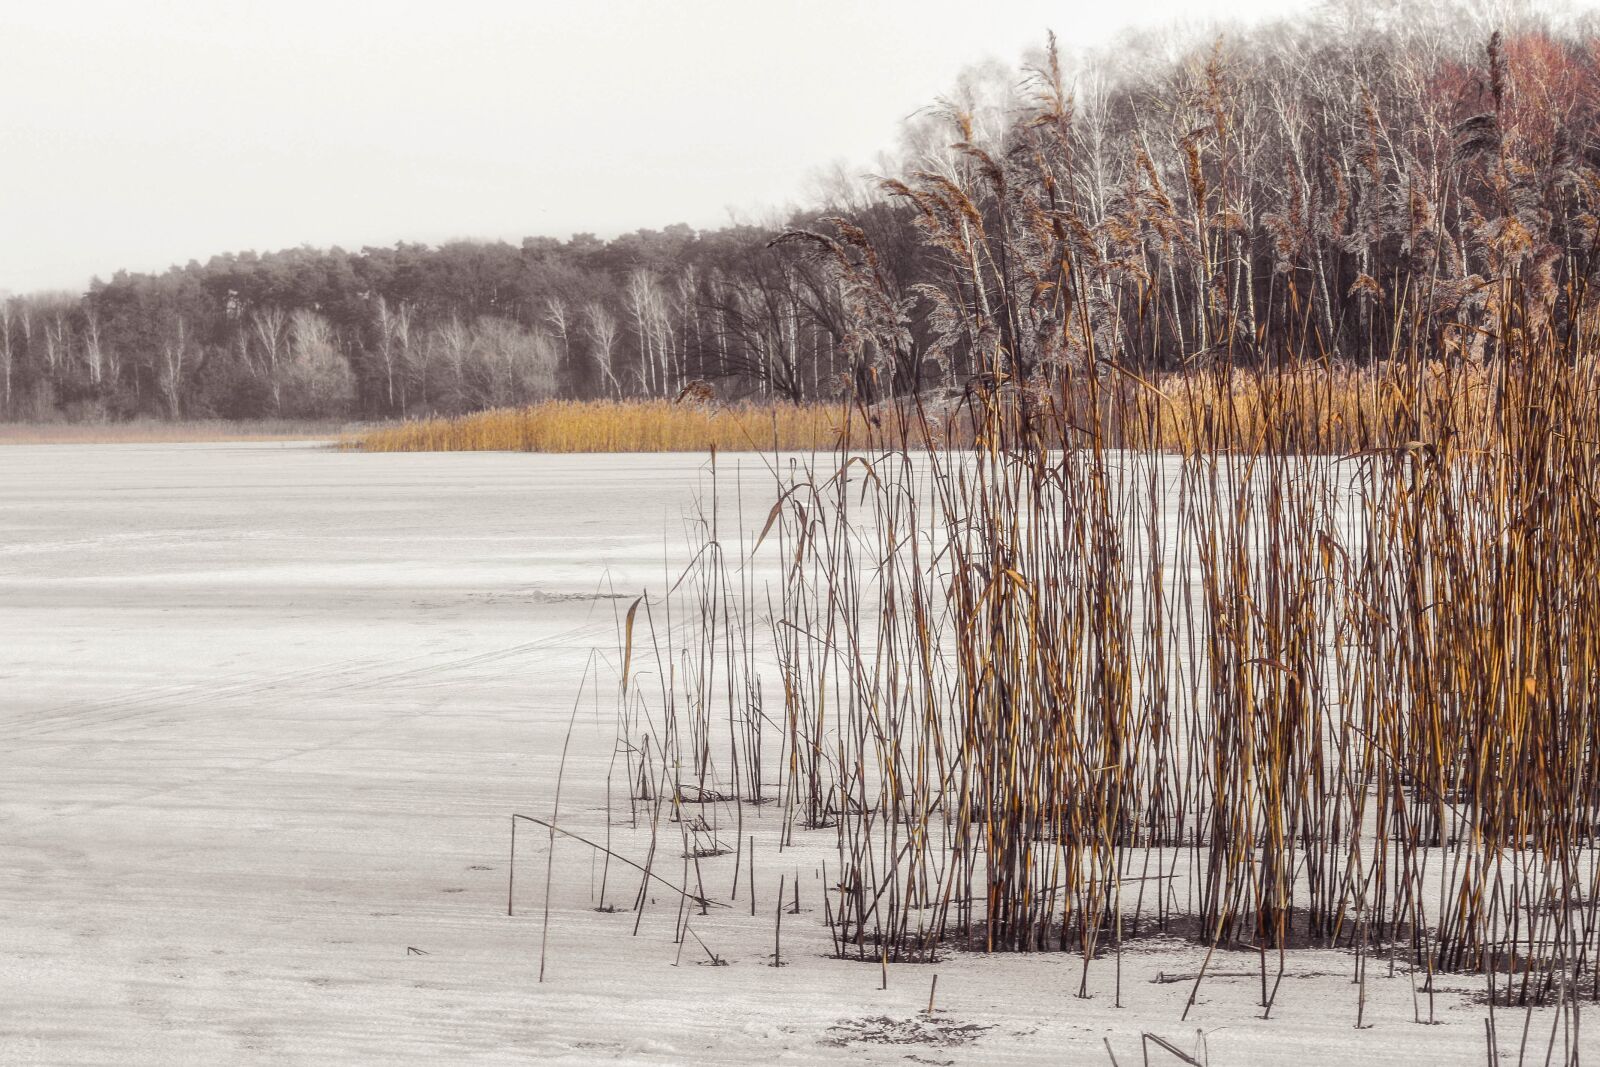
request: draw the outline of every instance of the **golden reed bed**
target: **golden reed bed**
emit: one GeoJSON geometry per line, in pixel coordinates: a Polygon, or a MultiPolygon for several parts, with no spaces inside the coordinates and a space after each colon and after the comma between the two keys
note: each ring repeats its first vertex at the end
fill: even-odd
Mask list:
{"type": "MultiPolygon", "coordinates": [[[[1100,390],[1040,391],[1030,399],[1041,426],[1064,427],[1068,446],[1076,428],[1096,424],[1107,445],[1178,452],[1208,449],[1334,453],[1404,446],[1415,439],[1417,424],[1434,428],[1425,442],[1479,448],[1491,415],[1486,367],[1480,364],[1436,362],[1412,369],[1399,364],[1373,369],[1319,363],[1292,369],[1213,369],[1143,378],[1116,370],[1105,371],[1100,390]]],[[[767,403],[719,406],[661,400],[551,401],[523,408],[491,410],[461,417],[415,420],[344,437],[344,447],[369,452],[428,451],[636,452],[801,451],[835,448],[843,438],[921,448],[932,438],[939,444],[969,444],[976,440],[972,415],[975,387],[945,400],[872,405],[767,403]]]]}
{"type": "Polygon", "coordinates": [[[524,408],[490,410],[467,416],[410,421],[350,439],[347,446],[361,451],[523,451],[573,453],[604,452],[693,452],[716,448],[725,451],[806,450],[834,446],[846,412],[842,405],[801,406],[786,404],[709,407],[658,400],[631,401],[551,401],[524,408]]]}

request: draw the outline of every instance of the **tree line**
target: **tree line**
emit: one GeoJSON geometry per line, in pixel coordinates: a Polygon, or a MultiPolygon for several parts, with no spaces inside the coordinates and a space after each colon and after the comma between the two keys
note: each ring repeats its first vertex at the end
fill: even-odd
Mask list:
{"type": "Polygon", "coordinates": [[[1324,8],[1316,18],[1207,40],[1143,36],[1096,55],[1063,55],[1053,40],[1019,68],[977,67],[938,105],[908,121],[901,145],[879,178],[833,181],[817,205],[774,224],[695,231],[681,225],[604,240],[592,237],[227,254],[155,274],[120,272],[80,293],[41,293],[0,300],[0,418],[387,417],[456,413],[553,397],[760,397],[792,400],[962,392],[980,371],[1029,381],[1056,364],[1110,357],[1139,372],[1306,356],[1367,363],[1418,343],[1441,358],[1481,359],[1500,290],[1487,280],[1517,276],[1548,295],[1537,329],[1574,320],[1600,259],[1600,36],[1592,20],[1480,17],[1454,9],[1392,4],[1324,8]]]}

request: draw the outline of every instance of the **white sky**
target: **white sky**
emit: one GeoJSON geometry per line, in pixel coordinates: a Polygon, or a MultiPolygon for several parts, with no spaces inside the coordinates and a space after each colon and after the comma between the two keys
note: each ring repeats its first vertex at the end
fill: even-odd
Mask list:
{"type": "Polygon", "coordinates": [[[900,120],[951,88],[961,68],[990,57],[1014,63],[1052,27],[1068,48],[1100,45],[1125,28],[1207,18],[1248,19],[1306,9],[1310,0],[1029,0],[985,4],[975,0],[525,0],[521,3],[228,2],[0,0],[0,290],[76,289],[117,269],[152,270],[225,251],[339,244],[347,248],[466,237],[518,239],[527,234],[615,233],[682,222],[705,228],[802,201],[817,172],[836,162],[865,171],[879,152],[895,146],[900,120]]]}

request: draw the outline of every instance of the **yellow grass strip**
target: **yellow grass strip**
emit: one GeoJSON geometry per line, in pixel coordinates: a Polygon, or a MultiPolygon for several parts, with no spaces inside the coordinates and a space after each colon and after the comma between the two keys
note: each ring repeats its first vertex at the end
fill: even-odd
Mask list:
{"type": "Polygon", "coordinates": [[[528,451],[567,453],[646,452],[744,451],[825,449],[834,447],[847,414],[844,405],[799,406],[790,404],[746,405],[715,408],[655,400],[647,401],[551,401],[520,409],[496,409],[458,418],[418,420],[376,430],[346,440],[346,447],[363,451],[528,451]]]}
{"type": "MultiPolygon", "coordinates": [[[[1077,445],[1083,428],[1097,425],[1103,445],[1187,454],[1197,450],[1344,454],[1370,448],[1397,448],[1419,437],[1458,448],[1483,448],[1493,411],[1482,405],[1490,372],[1480,365],[1425,363],[1413,370],[1397,364],[1371,368],[1310,363],[1295,368],[1213,369],[1166,373],[1153,379],[1113,378],[1093,393],[1077,385],[1065,396],[1039,398],[1035,411],[1055,413],[1039,425],[1074,428],[1051,445],[1077,445]]],[[[910,402],[873,405],[868,415],[840,403],[804,406],[784,403],[713,406],[656,400],[551,401],[520,409],[497,409],[459,417],[411,421],[345,437],[344,447],[365,451],[679,452],[832,449],[848,424],[853,441],[925,447],[924,423],[910,402]]],[[[974,414],[988,402],[970,390],[961,396],[925,402],[926,429],[940,446],[971,444],[974,414]]]]}

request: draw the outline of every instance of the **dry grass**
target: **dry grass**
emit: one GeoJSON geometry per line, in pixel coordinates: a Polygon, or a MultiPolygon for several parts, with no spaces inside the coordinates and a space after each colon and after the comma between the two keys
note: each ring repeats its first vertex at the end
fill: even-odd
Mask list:
{"type": "MultiPolygon", "coordinates": [[[[1438,362],[1419,366],[1395,363],[1369,368],[1316,363],[1297,368],[1220,368],[1142,378],[1120,372],[1108,375],[1092,390],[1017,397],[1051,447],[1081,444],[1087,426],[1095,426],[1105,446],[1181,453],[1203,447],[1242,453],[1288,450],[1304,454],[1343,454],[1365,448],[1399,447],[1416,436],[1418,425],[1445,427],[1457,447],[1482,447],[1490,416],[1491,384],[1482,365],[1438,362]]],[[[662,401],[553,401],[521,409],[498,409],[460,417],[411,421],[344,437],[346,448],[364,451],[704,452],[829,450],[848,442],[866,447],[886,441],[914,449],[973,445],[982,431],[971,415],[984,398],[969,394],[941,401],[884,403],[863,407],[788,404],[717,406],[662,401]]]]}
{"type": "MultiPolygon", "coordinates": [[[[1182,220],[1159,189],[1142,198],[1175,256],[1129,229],[1130,259],[1114,263],[1053,203],[1072,182],[1064,105],[1026,126],[1044,142],[998,160],[962,141],[975,166],[965,182],[929,173],[900,188],[952,279],[929,295],[947,359],[974,365],[960,398],[886,420],[870,405],[853,406],[836,454],[775,467],[771,510],[731,519],[714,488],[683,574],[644,608],[627,647],[654,653],[621,687],[620,750],[649,830],[706,821],[706,805],[782,805],[784,835],[821,831],[837,848],[824,911],[838,955],[880,963],[932,960],[952,948],[1075,953],[1087,997],[1089,969],[1154,932],[1208,945],[1189,1005],[1220,949],[1249,951],[1269,1017],[1293,948],[1334,945],[1352,954],[1355,1025],[1361,1028],[1369,961],[1410,982],[1417,1022],[1432,1022],[1437,972],[1478,975],[1495,1044],[1494,1004],[1553,1004],[1544,1060],[1576,1063],[1581,1001],[1600,1001],[1600,315],[1586,259],[1550,244],[1546,271],[1488,248],[1466,304],[1402,262],[1369,288],[1385,315],[1361,319],[1363,368],[1333,359],[1340,331],[1311,328],[1336,299],[1309,295],[1288,271],[1258,321],[1210,260],[1229,239],[1207,210],[1182,220]],[[1172,280],[1192,255],[1201,265],[1190,293],[1172,280]]],[[[839,221],[836,232],[785,235],[818,255],[851,298],[856,342],[885,369],[906,350],[903,307],[860,229],[839,221]]],[[[1189,141],[1194,202],[1209,202],[1199,149],[1189,141]]]]}
{"type": "Polygon", "coordinates": [[[1064,379],[1054,395],[999,390],[961,406],[968,446],[856,420],[853,451],[784,472],[763,536],[784,564],[771,589],[753,583],[744,545],[724,544],[713,501],[699,548],[662,617],[690,624],[651,632],[674,688],[648,713],[636,695],[621,720],[642,797],[771,799],[770,760],[790,827],[831,828],[841,851],[830,911],[841,955],[925,961],[952,942],[994,950],[1066,949],[1091,960],[1152,929],[1260,951],[1264,991],[1291,946],[1330,943],[1436,970],[1478,971],[1499,1000],[1558,1002],[1593,993],[1600,910],[1600,561],[1592,542],[1600,523],[1600,368],[1549,345],[1518,344],[1494,370],[1427,366],[1355,376],[1331,371],[1187,378],[1172,452],[1115,447],[1106,427],[1136,428],[1159,411],[1095,380],[1064,379]],[[1316,395],[1351,407],[1334,422],[1309,416],[1316,395]],[[756,653],[759,618],[768,618],[777,670],[756,653]],[[1283,397],[1302,397],[1302,418],[1282,417],[1283,397]]]}
{"type": "Polygon", "coordinates": [[[1362,450],[1400,447],[1419,436],[1448,437],[1457,448],[1482,448],[1492,432],[1492,384],[1488,370],[1482,364],[1396,361],[1369,368],[1316,362],[1291,368],[1217,368],[1201,372],[1167,374],[1148,382],[1120,376],[1094,392],[1104,396],[1096,417],[1076,410],[1069,436],[1084,437],[1083,427],[1097,426],[1106,444],[1186,455],[1207,449],[1254,454],[1282,451],[1306,455],[1343,455],[1362,450]]]}
{"type": "Polygon", "coordinates": [[[356,431],[348,422],[276,420],[225,421],[221,419],[181,422],[141,421],[114,423],[0,423],[0,445],[232,442],[289,440],[338,440],[356,431]]]}
{"type": "Polygon", "coordinates": [[[843,406],[801,406],[786,404],[715,407],[650,400],[614,402],[551,401],[520,409],[497,409],[457,418],[414,421],[349,438],[345,446],[362,451],[525,451],[565,453],[743,451],[832,449],[846,416],[843,406]]]}

